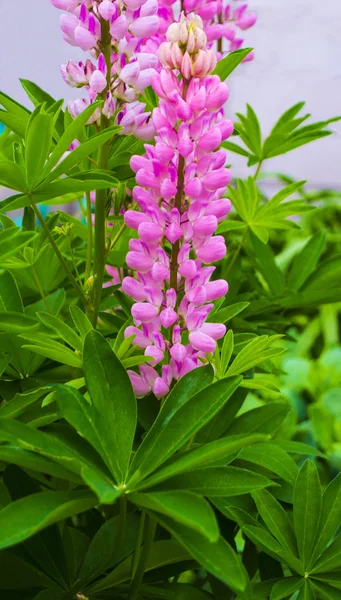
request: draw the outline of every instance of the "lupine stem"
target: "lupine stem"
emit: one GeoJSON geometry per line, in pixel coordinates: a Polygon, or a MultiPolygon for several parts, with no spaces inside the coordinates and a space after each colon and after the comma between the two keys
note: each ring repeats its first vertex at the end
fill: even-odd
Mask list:
{"type": "Polygon", "coordinates": [[[86,202],[87,224],[87,247],[86,268],[85,275],[87,280],[90,276],[91,272],[92,254],[92,237],[93,239],[92,230],[92,209],[90,197],[90,192],[86,192],[86,202]]]}
{"type": "Polygon", "coordinates": [[[141,513],[138,533],[137,536],[135,550],[132,563],[131,577],[134,578],[140,557],[141,553],[141,546],[142,542],[145,523],[146,515],[145,511],[142,511],[141,513]]]}
{"type": "MultiPolygon", "coordinates": [[[[107,189],[96,191],[95,218],[94,255],[94,301],[89,316],[94,327],[96,327],[98,314],[101,300],[103,282],[104,278],[106,253],[106,213],[107,189]]],[[[101,18],[102,50],[107,66],[107,87],[104,93],[108,91],[110,87],[111,73],[111,39],[109,22],[101,18]]],[[[98,155],[98,169],[103,170],[107,170],[109,161],[109,151],[110,143],[108,142],[100,147],[98,155]]],[[[100,130],[106,129],[110,126],[110,122],[102,113],[100,124],[100,130]]]]}
{"type": "Polygon", "coordinates": [[[147,563],[153,543],[157,525],[157,521],[154,516],[149,516],[149,520],[147,532],[146,537],[143,548],[136,571],[135,575],[132,582],[128,598],[128,600],[136,600],[139,590],[140,585],[142,581],[147,564],[147,563]]]}
{"type": "MultiPolygon", "coordinates": [[[[182,202],[184,189],[185,164],[185,160],[183,156],[179,155],[178,169],[177,186],[177,192],[175,198],[175,206],[178,210],[180,215],[181,215],[182,202]]],[[[170,265],[170,288],[173,288],[177,293],[178,260],[178,258],[180,247],[180,241],[178,240],[173,244],[170,265]]],[[[185,101],[186,98],[189,82],[188,80],[184,80],[183,91],[182,97],[185,101]]]]}

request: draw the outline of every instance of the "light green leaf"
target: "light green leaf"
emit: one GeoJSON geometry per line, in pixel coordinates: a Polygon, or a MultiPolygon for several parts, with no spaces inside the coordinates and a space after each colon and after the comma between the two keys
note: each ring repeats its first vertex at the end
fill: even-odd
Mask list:
{"type": "Polygon", "coordinates": [[[241,374],[269,359],[282,354],[285,350],[279,347],[273,347],[273,344],[282,336],[260,336],[250,341],[238,354],[227,371],[226,376],[230,377],[241,374]]]}
{"type": "Polygon", "coordinates": [[[17,254],[21,249],[32,241],[37,235],[37,233],[33,231],[26,231],[20,232],[15,230],[13,228],[0,231],[0,259],[2,263],[6,260],[11,256],[17,254]]]}
{"type": "Polygon", "coordinates": [[[214,313],[212,319],[208,318],[208,321],[214,320],[214,322],[225,323],[240,313],[248,307],[250,303],[248,302],[241,302],[223,308],[214,313]]]}
{"type": "Polygon", "coordinates": [[[219,60],[212,74],[217,74],[223,82],[228,77],[244,59],[251,51],[252,53],[252,48],[243,48],[232,52],[227,56],[223,59],[219,60]]]}
{"type": "Polygon", "coordinates": [[[317,469],[313,461],[307,460],[302,467],[297,477],[294,492],[294,507],[293,514],[299,552],[304,568],[308,568],[315,543],[320,521],[322,502],[321,486],[317,469]]]}
{"type": "Polygon", "coordinates": [[[195,494],[186,491],[178,492],[157,492],[152,491],[148,493],[134,493],[129,495],[129,499],[138,506],[165,515],[186,526],[197,531],[206,537],[211,543],[219,539],[219,531],[213,510],[207,501],[195,494]]]}
{"type": "Polygon", "coordinates": [[[45,312],[39,312],[37,314],[40,320],[47,326],[52,328],[55,332],[59,334],[59,337],[73,348],[82,354],[83,348],[83,344],[81,339],[74,331],[74,330],[65,323],[62,320],[55,316],[45,312]]]}
{"type": "Polygon", "coordinates": [[[25,144],[26,177],[28,188],[33,190],[39,179],[51,147],[54,125],[52,115],[45,112],[40,112],[36,114],[34,112],[28,124],[26,135],[25,144]]]}
{"type": "Polygon", "coordinates": [[[9,401],[3,401],[0,407],[0,417],[13,418],[20,416],[22,414],[30,407],[50,391],[51,387],[45,386],[25,393],[16,393],[14,397],[9,401]]]}
{"type": "Polygon", "coordinates": [[[93,329],[93,327],[90,321],[82,310],[77,306],[71,305],[69,309],[73,321],[82,339],[84,339],[87,333],[93,329]]]}
{"type": "Polygon", "coordinates": [[[26,316],[16,312],[8,311],[4,312],[0,311],[0,331],[5,331],[11,333],[19,334],[24,331],[28,331],[37,330],[39,327],[39,322],[34,318],[26,316]]]}
{"type": "Polygon", "coordinates": [[[5,158],[0,158],[0,184],[6,187],[14,190],[23,192],[27,189],[23,172],[18,165],[11,161],[5,158]]]}

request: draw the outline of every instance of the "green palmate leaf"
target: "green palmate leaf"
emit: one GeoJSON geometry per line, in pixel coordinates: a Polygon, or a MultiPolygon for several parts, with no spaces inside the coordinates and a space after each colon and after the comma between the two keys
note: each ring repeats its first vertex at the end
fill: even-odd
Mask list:
{"type": "Polygon", "coordinates": [[[214,316],[210,319],[209,317],[208,321],[214,320],[216,322],[225,323],[240,313],[248,307],[250,303],[248,302],[241,302],[223,308],[214,313],[214,316]]]}
{"type": "Polygon", "coordinates": [[[312,581],[316,580],[323,583],[326,583],[340,590],[341,588],[341,575],[340,571],[338,572],[331,572],[314,574],[312,577],[312,581]]]}
{"type": "Polygon", "coordinates": [[[55,581],[36,567],[23,559],[12,552],[6,551],[2,551],[0,555],[0,570],[2,575],[1,580],[1,589],[6,590],[6,594],[10,594],[9,590],[23,590],[33,588],[39,588],[49,586],[53,586],[55,581]],[[18,573],[20,573],[20,577],[18,577],[18,573]]]}
{"type": "Polygon", "coordinates": [[[291,597],[291,593],[292,594],[300,589],[304,583],[304,579],[299,577],[289,577],[280,581],[279,581],[273,586],[270,597],[270,600],[282,600],[291,597]]]}
{"type": "Polygon", "coordinates": [[[297,546],[295,536],[291,522],[286,512],[279,502],[273,497],[271,493],[266,490],[261,490],[251,493],[254,499],[260,515],[266,525],[272,534],[282,546],[284,550],[286,550],[297,556],[297,546]]]}
{"type": "Polygon", "coordinates": [[[297,466],[293,459],[281,448],[270,443],[259,443],[261,444],[256,444],[249,448],[242,449],[237,458],[262,466],[271,471],[292,485],[294,485],[298,470],[297,466]]]}
{"type": "Polygon", "coordinates": [[[339,569],[341,569],[341,534],[339,534],[326,550],[322,554],[318,559],[311,570],[312,573],[317,573],[339,569]]]}
{"type": "Polygon", "coordinates": [[[300,557],[305,568],[308,567],[313,550],[320,521],[322,498],[321,487],[318,473],[315,465],[312,461],[307,460],[302,467],[297,477],[294,490],[294,523],[300,557]]]}
{"type": "Polygon", "coordinates": [[[9,364],[11,360],[11,354],[10,354],[6,352],[0,352],[0,376],[3,374],[9,364]]]}
{"type": "Polygon", "coordinates": [[[10,464],[13,464],[39,473],[43,473],[69,481],[74,481],[78,483],[82,480],[71,471],[56,463],[30,451],[18,447],[12,446],[0,445],[0,460],[10,464]]]}
{"type": "Polygon", "coordinates": [[[217,74],[223,82],[227,78],[246,57],[251,51],[252,53],[252,48],[244,48],[232,52],[226,57],[220,60],[217,64],[213,74],[217,74]]]}
{"type": "Polygon", "coordinates": [[[52,115],[42,111],[37,113],[33,113],[28,125],[25,142],[26,178],[28,187],[31,191],[40,179],[41,173],[50,150],[54,126],[52,115]]]}
{"type": "Polygon", "coordinates": [[[301,252],[296,256],[294,260],[288,276],[288,287],[295,290],[299,290],[313,271],[314,271],[318,261],[325,247],[327,235],[325,230],[315,233],[308,241],[301,252]]]}
{"type": "MultiPolygon", "coordinates": [[[[271,135],[273,135],[281,132],[283,129],[286,130],[288,126],[288,124],[292,123],[296,116],[304,106],[306,102],[299,102],[291,107],[286,111],[283,114],[276,123],[271,131],[271,135]]],[[[311,115],[306,115],[309,116],[311,115]]]]}
{"type": "Polygon", "coordinates": [[[18,253],[21,249],[32,241],[36,236],[36,232],[32,231],[26,231],[20,232],[11,228],[0,232],[0,259],[2,263],[11,256],[18,253]]]}
{"type": "MultiPolygon", "coordinates": [[[[114,484],[102,461],[87,442],[63,426],[53,426],[50,434],[45,433],[23,423],[7,419],[0,419],[0,440],[8,441],[11,445],[20,447],[39,454],[59,463],[71,471],[77,474],[76,481],[80,481],[78,475],[82,476],[85,481],[98,496],[103,503],[109,503],[114,501],[120,492],[114,484]]],[[[75,480],[74,476],[68,479],[75,480]]]]}
{"type": "Polygon", "coordinates": [[[187,472],[170,477],[158,487],[158,489],[177,490],[188,490],[196,494],[211,497],[231,497],[245,494],[257,489],[261,489],[268,486],[272,485],[272,481],[261,475],[241,468],[228,466],[226,467],[209,467],[191,470],[187,472]]]}
{"type": "Polygon", "coordinates": [[[244,433],[244,435],[247,433],[268,433],[272,435],[277,431],[290,410],[290,406],[284,403],[278,403],[276,402],[253,409],[242,414],[234,421],[228,431],[229,435],[233,434],[234,435],[244,433]]]}
{"type": "Polygon", "coordinates": [[[221,536],[217,542],[210,543],[208,546],[206,537],[165,516],[159,518],[160,522],[198,562],[203,568],[216,577],[231,589],[237,593],[243,593],[247,591],[249,587],[249,581],[247,573],[243,565],[238,556],[231,547],[221,536]]]}
{"type": "Polygon", "coordinates": [[[82,362],[78,355],[65,346],[43,334],[36,333],[35,335],[28,335],[30,334],[21,335],[20,337],[31,343],[29,344],[25,344],[21,347],[25,348],[42,356],[71,366],[81,368],[82,362]]]}
{"type": "Polygon", "coordinates": [[[239,436],[231,436],[221,439],[174,456],[165,466],[146,480],[142,485],[144,489],[149,486],[153,486],[166,480],[170,477],[189,470],[203,466],[207,466],[211,463],[220,459],[229,457],[242,448],[258,442],[263,441],[266,436],[258,435],[247,436],[241,435],[239,436]]]}
{"type": "Polygon", "coordinates": [[[19,543],[35,534],[53,523],[87,510],[96,505],[97,499],[95,495],[86,491],[76,491],[72,492],[43,492],[34,494],[11,503],[0,511],[0,549],[9,547],[19,543]]]}
{"type": "Polygon", "coordinates": [[[14,397],[9,401],[5,401],[1,404],[0,409],[0,417],[13,418],[18,417],[50,391],[50,388],[47,386],[21,394],[17,392],[14,397]]]}
{"type": "Polygon", "coordinates": [[[107,455],[108,465],[117,482],[124,483],[127,475],[137,421],[137,411],[136,402],[131,384],[127,373],[105,338],[95,331],[90,331],[85,338],[83,365],[85,378],[94,409],[103,425],[99,432],[108,451],[107,455]]]}
{"type": "MultiPolygon", "coordinates": [[[[191,558],[186,548],[177,543],[172,540],[163,540],[154,542],[147,560],[145,571],[147,572],[161,567],[167,565],[188,560],[191,558]]],[[[133,556],[130,555],[113,571],[101,580],[90,587],[88,591],[92,594],[96,594],[101,591],[108,589],[121,583],[130,580],[132,568],[133,556]]],[[[207,545],[207,539],[205,536],[205,540],[207,545]]]]}
{"type": "Polygon", "coordinates": [[[54,330],[58,334],[61,339],[68,344],[73,348],[81,353],[82,353],[83,349],[83,343],[80,337],[75,333],[73,329],[57,317],[48,313],[42,312],[38,312],[38,316],[43,323],[54,330]]]}
{"type": "Polygon", "coordinates": [[[338,474],[327,487],[323,495],[322,504],[321,517],[315,543],[311,562],[313,563],[316,559],[321,554],[337,531],[340,526],[341,520],[341,474],[338,474]]]}
{"type": "MultiPolygon", "coordinates": [[[[0,307],[1,311],[14,311],[18,313],[22,313],[24,312],[22,300],[19,290],[18,286],[13,276],[10,272],[0,268],[0,307]]],[[[1,232],[0,233],[0,241],[1,239],[1,232]]],[[[1,248],[1,241],[0,246],[1,248]]]]}
{"type": "Polygon", "coordinates": [[[120,131],[121,127],[113,126],[93,136],[88,140],[70,152],[53,170],[43,182],[44,186],[59,177],[60,175],[68,173],[69,171],[94,152],[102,145],[112,138],[120,131]]]}
{"type": "Polygon", "coordinates": [[[0,185],[4,186],[11,189],[20,191],[24,191],[27,189],[23,172],[19,166],[13,162],[5,158],[0,158],[0,185]]]}
{"type": "Polygon", "coordinates": [[[264,278],[268,285],[271,292],[276,296],[280,295],[283,291],[285,287],[285,281],[283,273],[276,263],[274,255],[270,247],[262,242],[257,235],[251,235],[252,244],[257,260],[259,267],[264,278]]]}
{"type": "Polygon", "coordinates": [[[142,595],[147,598],[156,598],[168,600],[212,600],[212,595],[187,584],[173,583],[171,584],[167,584],[155,586],[141,585],[140,590],[142,595]]]}
{"type": "Polygon", "coordinates": [[[249,537],[254,544],[264,550],[268,554],[277,560],[280,559],[293,569],[297,573],[303,576],[304,570],[301,561],[293,554],[282,547],[273,536],[260,526],[246,525],[242,527],[243,532],[249,537]]]}
{"type": "Polygon", "coordinates": [[[273,347],[273,344],[282,336],[268,336],[264,335],[251,340],[238,354],[227,371],[226,376],[231,377],[243,373],[269,359],[282,354],[285,350],[279,347],[273,347]]]}
{"type": "Polygon", "coordinates": [[[90,321],[82,310],[78,306],[70,305],[70,313],[75,326],[77,329],[82,339],[86,338],[87,333],[93,329],[93,327],[90,321]]]}
{"type": "Polygon", "coordinates": [[[340,590],[336,589],[325,583],[320,582],[314,579],[309,581],[312,587],[317,593],[319,598],[323,600],[339,600],[340,596],[340,590]]]}
{"type": "Polygon", "coordinates": [[[316,600],[316,595],[314,589],[309,580],[305,580],[303,587],[300,590],[296,600],[316,600]]]}
{"type": "Polygon", "coordinates": [[[78,139],[84,127],[91,116],[98,106],[98,103],[95,102],[89,106],[79,115],[71,123],[66,129],[50,156],[42,172],[40,180],[43,180],[62,157],[64,153],[68,151],[70,146],[75,139],[78,139]]]}
{"type": "Polygon", "coordinates": [[[321,452],[317,449],[310,445],[299,442],[288,440],[274,440],[273,443],[280,447],[288,453],[301,455],[312,456],[319,456],[325,458],[326,456],[321,452]]]}
{"type": "Polygon", "coordinates": [[[37,330],[39,327],[39,322],[35,319],[31,317],[26,316],[19,313],[8,311],[0,311],[0,331],[6,331],[10,333],[15,333],[19,334],[24,331],[28,331],[37,330]]]}
{"type": "MultiPolygon", "coordinates": [[[[183,404],[183,396],[173,392],[168,398],[153,425],[136,453],[132,463],[131,470],[132,476],[129,483],[131,485],[147,476],[180,448],[200,430],[224,405],[241,382],[241,378],[232,378],[228,381],[222,380],[217,382],[192,396],[183,404]]],[[[194,379],[187,379],[187,381],[194,381],[194,379]]]]}
{"type": "Polygon", "coordinates": [[[186,491],[180,492],[151,492],[147,493],[134,493],[129,495],[130,500],[140,507],[149,510],[165,515],[186,526],[197,531],[208,538],[209,541],[214,542],[219,538],[219,531],[213,510],[206,500],[195,494],[186,491]]]}
{"type": "Polygon", "coordinates": [[[248,152],[237,144],[236,144],[232,142],[226,141],[221,143],[221,145],[228,150],[229,150],[235,153],[248,158],[250,157],[250,153],[248,152]]]}
{"type": "Polygon", "coordinates": [[[27,125],[27,120],[3,110],[0,110],[0,122],[7,128],[17,135],[18,135],[22,140],[25,136],[27,125]]]}

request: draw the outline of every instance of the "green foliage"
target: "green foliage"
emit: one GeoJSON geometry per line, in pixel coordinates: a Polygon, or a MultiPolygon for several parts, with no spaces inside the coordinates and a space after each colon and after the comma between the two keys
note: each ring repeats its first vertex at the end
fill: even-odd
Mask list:
{"type": "MultiPolygon", "coordinates": [[[[99,308],[95,309],[97,278],[90,193],[99,189],[102,203],[104,264],[117,267],[120,279],[128,273],[125,258],[133,232],[125,227],[122,212],[135,207],[130,192],[135,180],[129,165],[132,154],[144,154],[144,143],[113,125],[97,130],[89,121],[102,102],[94,103],[74,120],[61,104],[34,83],[22,79],[22,85],[34,107],[32,112],[0,92],[0,120],[8,129],[0,140],[0,184],[16,192],[0,204],[0,590],[5,600],[86,600],[162,598],[176,600],[338,600],[341,587],[341,438],[341,342],[340,338],[341,268],[340,193],[329,190],[307,190],[304,183],[282,174],[260,173],[264,161],[331,134],[327,127],[339,118],[306,125],[302,102],[285,111],[266,138],[254,110],[248,105],[245,115],[238,113],[234,139],[222,144],[228,151],[242,155],[256,170],[253,176],[232,182],[227,191],[233,207],[229,218],[219,224],[218,233],[227,238],[227,257],[217,265],[214,277],[230,281],[227,297],[215,303],[207,321],[224,323],[229,329],[212,356],[202,357],[203,365],[182,377],[160,403],[152,394],[136,400],[127,371],[151,360],[125,331],[130,324],[132,301],[107,274],[99,288],[99,308]],[[56,209],[44,219],[37,204],[56,205],[79,202],[82,216],[56,209]],[[4,213],[24,208],[21,228],[4,213]],[[266,177],[275,178],[276,194],[267,197],[266,177]]],[[[214,72],[226,80],[252,49],[241,49],[220,60],[214,72]]],[[[159,101],[150,87],[140,97],[151,111],[159,101]]]]}

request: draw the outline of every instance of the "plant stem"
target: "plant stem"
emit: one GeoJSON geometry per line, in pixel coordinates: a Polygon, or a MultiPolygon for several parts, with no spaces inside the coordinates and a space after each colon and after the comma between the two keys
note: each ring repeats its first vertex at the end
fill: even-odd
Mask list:
{"type": "Polygon", "coordinates": [[[149,517],[148,527],[146,536],[141,556],[140,556],[135,575],[133,579],[128,597],[128,600],[136,600],[139,590],[140,585],[143,579],[149,556],[153,543],[157,525],[157,521],[154,517],[150,515],[149,517]]]}
{"type": "Polygon", "coordinates": [[[33,199],[31,194],[28,194],[28,197],[34,212],[37,218],[41,224],[52,247],[60,263],[68,277],[72,286],[75,290],[82,301],[85,307],[87,306],[87,301],[83,292],[69,268],[58,247],[38,207],[35,203],[33,199]]]}
{"type": "Polygon", "coordinates": [[[253,178],[255,182],[257,180],[262,164],[263,161],[261,160],[258,164],[258,165],[253,178]]]}
{"type": "Polygon", "coordinates": [[[144,527],[145,525],[146,515],[145,510],[141,512],[139,527],[133,559],[132,563],[131,578],[134,578],[139,560],[140,558],[141,546],[143,538],[144,527]]]}
{"type": "MultiPolygon", "coordinates": [[[[106,213],[107,189],[103,190],[97,190],[96,194],[95,215],[94,257],[94,302],[88,315],[94,327],[97,325],[97,320],[101,299],[105,268],[106,250],[106,213]]],[[[108,21],[101,19],[101,44],[107,67],[107,86],[103,94],[106,94],[110,88],[111,76],[111,45],[110,26],[108,21]]],[[[109,151],[110,143],[108,141],[100,147],[98,155],[98,169],[103,170],[107,170],[109,161],[109,151]]],[[[110,121],[101,113],[100,128],[100,132],[110,126],[110,121]]]]}
{"type": "Polygon", "coordinates": [[[120,519],[119,524],[114,543],[115,553],[118,552],[122,544],[123,539],[125,530],[126,523],[127,507],[127,501],[125,496],[120,496],[119,500],[120,504],[120,519]]]}
{"type": "MultiPolygon", "coordinates": [[[[177,208],[181,216],[181,211],[184,187],[185,164],[185,160],[183,156],[179,155],[178,169],[177,178],[177,192],[175,198],[175,208],[177,208]]],[[[180,248],[180,241],[178,240],[173,244],[172,249],[170,264],[170,288],[173,288],[177,295],[177,286],[178,264],[178,256],[180,248]]],[[[182,98],[186,99],[187,92],[189,84],[189,80],[184,80],[183,91],[182,98]]]]}
{"type": "Polygon", "coordinates": [[[238,246],[234,254],[233,255],[231,260],[225,272],[224,273],[224,277],[226,277],[231,270],[235,263],[239,255],[245,241],[248,231],[248,226],[246,226],[245,230],[238,246]]]}
{"type": "Polygon", "coordinates": [[[90,276],[91,272],[92,252],[92,237],[93,239],[92,230],[92,207],[90,197],[90,192],[86,192],[86,203],[87,225],[87,247],[86,268],[85,275],[86,281],[90,276]]]}
{"type": "MultiPolygon", "coordinates": [[[[220,53],[224,52],[223,51],[223,40],[221,36],[217,41],[217,51],[220,53]]],[[[223,20],[222,18],[222,14],[220,13],[218,16],[218,23],[221,24],[222,24],[223,20]]]]}

